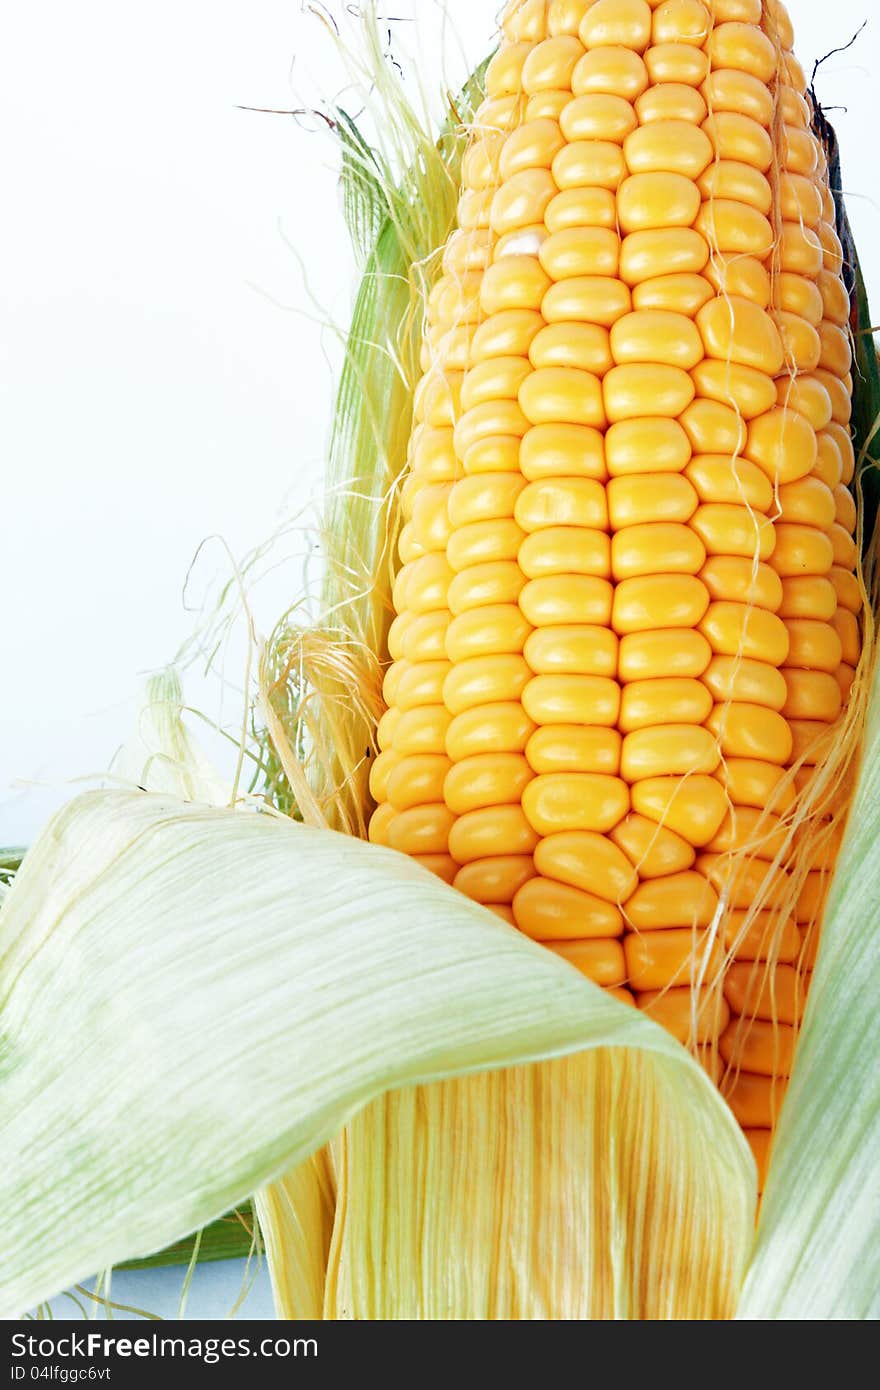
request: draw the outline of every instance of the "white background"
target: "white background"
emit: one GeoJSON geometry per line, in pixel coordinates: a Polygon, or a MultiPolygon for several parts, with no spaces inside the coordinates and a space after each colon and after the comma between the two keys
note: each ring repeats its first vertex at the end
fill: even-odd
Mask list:
{"type": "MultiPolygon", "coordinates": [[[[0,36],[0,188],[0,388],[2,676],[0,687],[0,844],[27,843],[80,776],[101,771],[132,726],[144,673],[169,661],[194,624],[181,596],[184,578],[199,541],[216,534],[240,556],[318,493],[330,412],[336,339],[326,324],[344,324],[355,278],[338,201],[332,143],[283,116],[237,110],[236,104],[287,109],[335,95],[344,81],[319,24],[294,0],[158,0],[147,6],[126,0],[33,0],[7,8],[0,36]]],[[[880,210],[875,200],[878,115],[874,86],[880,65],[880,19],[871,0],[789,0],[804,69],[871,18],[855,49],[826,63],[816,89],[839,128],[851,217],[875,304],[880,315],[880,210]]],[[[393,14],[418,16],[418,25],[399,26],[395,43],[418,53],[418,72],[425,87],[453,86],[492,46],[495,0],[449,0],[447,8],[457,39],[439,56],[439,6],[432,0],[394,0],[393,14]]],[[[258,624],[264,631],[298,593],[301,567],[294,555],[254,596],[258,624]]],[[[222,1316],[238,1294],[238,1269],[201,1274],[188,1311],[222,1316]]],[[[177,1275],[118,1281],[115,1292],[173,1316],[177,1275]]],[[[229,568],[219,541],[203,552],[189,596],[194,603],[229,568]]],[[[217,685],[205,685],[195,671],[186,689],[191,702],[223,720],[217,685]]],[[[269,1315],[264,1285],[247,1310],[269,1315]]],[[[232,660],[226,674],[233,688],[241,674],[232,660]]]]}

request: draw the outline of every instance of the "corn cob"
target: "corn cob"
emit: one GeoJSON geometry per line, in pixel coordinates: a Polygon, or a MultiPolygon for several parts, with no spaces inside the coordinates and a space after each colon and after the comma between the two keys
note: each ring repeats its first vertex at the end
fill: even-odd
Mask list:
{"type": "Polygon", "coordinates": [[[372,773],[372,839],[408,854],[701,1051],[763,1164],[790,1065],[840,825],[834,820],[792,912],[785,820],[843,711],[860,653],[848,300],[824,153],[814,133],[787,12],[771,0],[522,0],[509,6],[464,165],[458,220],[429,302],[410,450],[382,717],[372,773]]]}

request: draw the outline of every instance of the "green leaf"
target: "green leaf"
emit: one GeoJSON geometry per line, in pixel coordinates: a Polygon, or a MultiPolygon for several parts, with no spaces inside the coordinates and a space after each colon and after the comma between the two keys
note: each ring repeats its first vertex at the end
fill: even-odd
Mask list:
{"type": "Polygon", "coordinates": [[[567,965],[397,853],[269,815],[203,808],[149,793],[92,792],[61,809],[29,853],[0,916],[0,1143],[5,1158],[0,1169],[0,1313],[11,1317],[103,1267],[151,1254],[215,1219],[318,1149],[380,1094],[425,1082],[597,1049],[638,1049],[670,1161],[684,1174],[689,1200],[713,1220],[697,1229],[724,1232],[724,1278],[738,1282],[750,1240],[754,1193],[754,1165],[731,1114],[699,1067],[672,1038],[640,1013],[617,1003],[567,965]]]}

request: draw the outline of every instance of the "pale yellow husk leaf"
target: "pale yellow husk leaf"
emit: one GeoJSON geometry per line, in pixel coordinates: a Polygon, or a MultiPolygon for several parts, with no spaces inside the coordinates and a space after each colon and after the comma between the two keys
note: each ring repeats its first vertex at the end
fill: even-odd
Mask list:
{"type": "MultiPolygon", "coordinates": [[[[682,1282],[710,1279],[700,1305],[720,1311],[735,1298],[751,1238],[755,1179],[752,1161],[730,1113],[706,1077],[677,1043],[642,1015],[615,1002],[568,966],[400,855],[344,836],[256,813],[211,809],[152,794],[106,791],[83,795],[59,812],[28,855],[0,915],[0,1015],[1,1021],[0,1314],[10,1317],[102,1267],[155,1250],[217,1216],[316,1152],[372,1101],[418,1084],[600,1049],[594,1067],[555,1063],[587,1123],[534,1123],[536,1165],[544,1152],[574,1156],[571,1173],[548,1193],[558,1205],[556,1232],[569,1220],[567,1203],[597,1151],[614,1161],[573,1215],[592,1224],[581,1241],[612,1235],[609,1297],[618,1316],[638,1315],[654,1270],[676,1283],[684,1228],[695,1265],[682,1282]]],[[[423,1118],[432,1139],[425,1163],[447,1165],[451,1145],[458,1154],[455,1182],[469,1209],[448,1219],[466,1227],[489,1178],[465,1171],[469,1134],[438,1133],[429,1108],[423,1118]]],[[[503,1223],[515,1218],[516,1184],[508,1171],[492,1212],[481,1214],[502,1263],[511,1247],[503,1223]]],[[[537,1220],[533,1256],[510,1279],[554,1283],[532,1263],[550,1259],[537,1220]]],[[[480,1088],[473,1093],[473,1131],[498,1146],[505,1132],[491,1112],[479,1116],[480,1088]]],[[[330,1259],[334,1288],[358,1275],[339,1235],[330,1259]]],[[[321,1257],[316,1276],[303,1269],[297,1318],[315,1311],[321,1257]]],[[[541,1077],[518,1079],[521,1096],[540,1094],[541,1077]]],[[[313,1194],[298,1218],[311,1229],[319,1196],[313,1194]]],[[[325,1315],[353,1315],[343,1296],[325,1315]]],[[[439,1314],[440,1291],[425,1305],[427,1317],[439,1314]]],[[[443,1088],[415,1107],[443,1105],[443,1088]]],[[[414,1105],[405,1095],[393,1103],[405,1117],[414,1105]]],[[[363,1182],[376,1194],[374,1168],[365,1166],[363,1182]]],[[[487,1103],[497,1082],[479,1082],[487,1103]]],[[[522,1174],[524,1202],[534,1189],[522,1174]]]]}

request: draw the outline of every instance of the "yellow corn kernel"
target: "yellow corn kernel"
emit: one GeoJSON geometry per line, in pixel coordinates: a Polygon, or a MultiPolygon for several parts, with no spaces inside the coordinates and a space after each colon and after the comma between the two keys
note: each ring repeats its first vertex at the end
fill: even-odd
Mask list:
{"type": "Polygon", "coordinates": [[[745,506],[761,512],[769,512],[773,506],[774,491],[764,472],[745,458],[735,458],[732,462],[728,454],[700,454],[695,456],[685,470],[685,475],[692,484],[702,502],[745,506]]]}
{"type": "Polygon", "coordinates": [[[783,272],[774,277],[772,302],[774,307],[799,315],[815,327],[822,321],[824,310],[822,295],[817,284],[812,280],[800,274],[783,272]]]}
{"type": "Polygon", "coordinates": [[[704,236],[713,252],[732,253],[761,257],[768,255],[773,242],[773,231],[768,219],[755,209],[741,203],[717,197],[710,202],[704,203],[695,225],[704,236]]]}
{"type": "Polygon", "coordinates": [[[487,67],[485,82],[488,95],[494,97],[516,94],[521,91],[523,66],[532,49],[532,45],[526,41],[515,44],[503,45],[495,54],[487,67]]]}
{"type": "Polygon", "coordinates": [[[600,482],[590,478],[560,477],[539,479],[529,482],[517,497],[515,507],[516,521],[525,533],[532,533],[546,527],[559,526],[606,528],[608,521],[608,510],[605,489],[600,482]]]}
{"type": "Polygon", "coordinates": [[[649,417],[638,417],[615,423],[610,426],[605,437],[605,455],[608,472],[614,478],[626,475],[644,475],[646,461],[650,462],[651,476],[667,473],[677,473],[684,469],[691,457],[691,447],[683,426],[671,418],[649,417]]]}
{"type": "Polygon", "coordinates": [[[655,678],[661,676],[688,678],[702,675],[712,658],[712,649],[704,636],[696,630],[679,629],[669,630],[657,629],[631,633],[621,637],[619,649],[619,677],[622,682],[655,678]]]}
{"type": "MultiPolygon", "coordinates": [[[[465,464],[465,472],[485,470],[472,468],[469,455],[474,446],[490,438],[520,438],[528,431],[529,423],[515,400],[486,401],[466,411],[457,421],[454,428],[454,441],[456,452],[465,464]]],[[[505,469],[509,466],[505,458],[505,469]]]]}
{"type": "Polygon", "coordinates": [[[537,837],[529,824],[521,806],[501,805],[471,811],[453,819],[448,838],[448,852],[461,865],[474,861],[499,856],[519,856],[531,853],[537,842],[537,837]]]}
{"type": "Polygon", "coordinates": [[[712,503],[699,506],[690,523],[702,541],[709,555],[734,555],[766,561],[773,553],[776,543],[776,533],[772,521],[749,507],[720,503],[712,503]]]}
{"type": "Polygon", "coordinates": [[[558,122],[561,113],[572,97],[569,88],[557,90],[547,89],[528,96],[526,100],[524,115],[526,120],[551,119],[558,122]]]}
{"type": "Polygon", "coordinates": [[[752,74],[742,70],[718,68],[711,73],[703,86],[702,91],[711,110],[739,113],[752,119],[765,128],[769,128],[773,118],[773,100],[768,85],[752,74]]]}
{"type": "Polygon", "coordinates": [[[692,375],[698,396],[733,408],[746,422],[762,415],[774,405],[776,400],[775,381],[764,372],[731,362],[707,358],[693,370],[692,375]]]}
{"type": "Polygon", "coordinates": [[[773,967],[759,961],[754,963],[742,962],[731,967],[725,979],[724,994],[731,1008],[736,1015],[788,1024],[798,1023],[803,1013],[804,999],[804,985],[793,965],[781,963],[773,967]]]}
{"type": "Polygon", "coordinates": [[[387,843],[389,847],[405,854],[446,854],[450,831],[456,819],[444,802],[436,804],[415,805],[406,810],[398,812],[389,823],[387,831],[387,843]]]}
{"type": "Polygon", "coordinates": [[[832,418],[834,409],[831,395],[825,385],[814,376],[802,374],[793,378],[783,378],[777,382],[777,399],[780,406],[795,410],[805,417],[815,431],[822,431],[832,418]]]}
{"type": "Polygon", "coordinates": [[[787,1084],[782,1079],[756,1075],[743,1070],[738,1072],[729,1090],[725,1091],[727,1102],[740,1124],[750,1129],[765,1128],[772,1131],[781,1110],[787,1084]]]}
{"type": "MultiPolygon", "coordinates": [[[[616,321],[632,309],[631,290],[622,281],[609,277],[584,276],[572,278],[551,285],[543,296],[541,307],[545,320],[549,323],[584,321],[610,329],[616,321]]],[[[539,267],[542,275],[547,282],[546,273],[539,267]]]]}
{"type": "Polygon", "coordinates": [[[706,201],[704,207],[711,209],[716,200],[734,204],[747,214],[756,212],[765,217],[769,215],[773,200],[772,189],[766,176],[752,165],[732,160],[719,160],[709,166],[698,182],[698,190],[706,201]]]}
{"type": "Polygon", "coordinates": [[[606,580],[593,576],[569,575],[561,586],[557,576],[530,580],[520,593],[519,605],[524,618],[533,627],[568,625],[580,623],[604,625],[610,622],[614,592],[610,583],[606,580]]]}
{"type": "Polygon", "coordinates": [[[519,890],[535,873],[532,856],[528,855],[493,855],[487,858],[474,860],[460,867],[454,877],[452,885],[470,899],[486,904],[511,904],[519,890]]]}
{"type": "Polygon", "coordinates": [[[511,605],[516,603],[525,580],[516,561],[498,561],[472,567],[457,574],[450,583],[448,594],[449,611],[454,615],[487,605],[511,605]]]}
{"type": "Polygon", "coordinates": [[[388,711],[398,716],[394,727],[393,748],[403,756],[426,754],[444,755],[445,742],[450,720],[448,712],[440,705],[418,707],[407,711],[388,711]]]}
{"type": "Polygon", "coordinates": [[[748,859],[734,868],[731,855],[706,853],[698,857],[696,866],[720,892],[726,892],[729,905],[735,909],[745,909],[760,899],[768,908],[779,909],[787,900],[789,881],[786,872],[766,862],[753,858],[748,859]]]}
{"type": "Polygon", "coordinates": [[[619,941],[595,939],[560,943],[546,942],[548,948],[567,961],[594,983],[608,987],[622,984],[626,977],[626,969],[623,948],[619,941]]]}
{"type": "Polygon", "coordinates": [[[637,781],[630,790],[634,811],[679,835],[689,843],[699,848],[713,840],[729,808],[728,798],[719,782],[709,775],[695,774],[685,777],[666,775],[637,781]]]}
{"type": "Polygon", "coordinates": [[[788,832],[780,817],[755,808],[733,807],[720,828],[718,834],[707,848],[710,853],[722,854],[745,850],[760,860],[771,861],[786,851],[788,839],[788,832]]]}
{"type": "Polygon", "coordinates": [[[803,577],[790,577],[782,580],[783,600],[778,610],[779,616],[785,619],[798,618],[807,618],[829,622],[833,617],[838,607],[838,594],[830,577],[808,575],[803,577]]]}
{"type": "Polygon", "coordinates": [[[712,921],[718,906],[718,896],[714,889],[700,873],[692,870],[682,872],[642,882],[626,903],[624,913],[626,920],[636,932],[687,928],[691,937],[694,929],[707,927],[712,921]]]}
{"type": "Polygon", "coordinates": [[[716,24],[729,21],[735,21],[753,24],[760,24],[762,17],[762,0],[713,0],[712,11],[716,24]]]}
{"type": "Polygon", "coordinates": [[[532,828],[540,835],[545,836],[560,832],[581,830],[603,832],[611,830],[626,814],[629,808],[629,792],[625,783],[618,778],[600,774],[564,772],[538,775],[528,785],[523,793],[522,808],[532,828]]]}
{"type": "Polygon", "coordinates": [[[709,607],[699,625],[701,631],[710,643],[715,654],[749,658],[779,667],[784,663],[788,653],[789,637],[784,623],[779,616],[746,603],[715,601],[709,607]]]}
{"type": "Polygon", "coordinates": [[[720,755],[716,736],[710,729],[691,725],[665,725],[638,729],[624,736],[621,755],[621,774],[626,781],[633,782],[661,777],[713,772],[718,766],[720,755]]]}
{"type": "Polygon", "coordinates": [[[534,339],[543,326],[543,317],[534,310],[508,310],[494,314],[482,322],[475,330],[471,344],[471,359],[475,364],[493,357],[514,357],[527,356],[534,339]]]}
{"type": "Polygon", "coordinates": [[[448,610],[440,609],[427,613],[420,614],[412,613],[405,615],[409,620],[404,628],[400,628],[400,645],[392,647],[389,632],[389,653],[394,657],[399,656],[410,662],[445,660],[445,640],[450,618],[448,610]]]}
{"type": "Polygon", "coordinates": [[[659,991],[646,991],[636,996],[637,1005],[682,1043],[704,1043],[712,1041],[726,1028],[730,1017],[730,1010],[723,1000],[718,1000],[716,991],[704,988],[699,991],[683,986],[659,991]]]}
{"type": "Polygon", "coordinates": [[[732,1022],[720,1039],[719,1048],[722,1058],[732,1068],[765,1077],[787,1077],[791,1073],[795,1042],[795,1029],[790,1025],[754,1020],[741,1022],[732,1022]]]}
{"type": "Polygon", "coordinates": [[[636,813],[629,813],[612,831],[610,837],[624,852],[637,869],[641,881],[681,872],[691,868],[696,856],[693,847],[679,835],[636,813]]]}
{"type": "Polygon", "coordinates": [[[397,815],[396,809],[388,803],[378,806],[371,817],[368,829],[368,837],[371,843],[383,846],[389,847],[389,836],[390,828],[397,815]]]}
{"type": "Polygon", "coordinates": [[[484,312],[489,315],[508,310],[540,310],[543,299],[551,283],[546,273],[533,256],[508,256],[485,270],[481,288],[481,305],[484,312]]]}
{"type": "Polygon", "coordinates": [[[743,420],[735,410],[714,400],[698,398],[683,413],[680,422],[695,453],[709,455],[739,455],[747,439],[747,430],[743,420]]]}
{"type": "Polygon", "coordinates": [[[692,228],[672,227],[630,232],[623,240],[620,251],[620,279],[631,287],[672,274],[698,274],[706,268],[709,257],[709,248],[703,236],[692,228]]]}
{"type": "Polygon", "coordinates": [[[773,143],[767,130],[757,121],[746,115],[732,111],[720,111],[711,113],[703,123],[702,128],[711,141],[716,156],[721,159],[747,164],[764,174],[770,169],[774,156],[773,143]]]}
{"type": "Polygon", "coordinates": [[[620,690],[616,681],[605,677],[556,673],[536,676],[528,683],[522,699],[523,708],[535,725],[542,726],[550,724],[582,724],[603,727],[616,726],[620,707],[620,690]]]}
{"type": "Polygon", "coordinates": [[[770,562],[772,566],[782,578],[806,575],[822,575],[830,573],[834,562],[833,546],[830,537],[814,527],[780,522],[774,529],[777,543],[770,562]]]}
{"type": "Polygon", "coordinates": [[[504,399],[515,400],[522,384],[531,371],[531,364],[526,357],[497,357],[473,365],[466,375],[462,386],[461,397],[462,410],[466,411],[477,405],[504,399]]]}
{"type": "Polygon", "coordinates": [[[772,284],[769,272],[765,264],[753,256],[725,253],[715,250],[703,273],[722,300],[733,297],[745,300],[764,310],[769,307],[772,297],[772,284]]]}
{"type": "Polygon", "coordinates": [[[612,903],[563,883],[535,876],[521,887],[513,900],[513,910],[517,926],[527,935],[538,941],[558,942],[566,940],[613,939],[621,933],[623,926],[622,914],[612,903]]]}
{"type": "Polygon", "coordinates": [[[655,310],[641,310],[620,318],[610,331],[610,347],[616,364],[641,363],[662,364],[688,370],[697,364],[703,357],[702,341],[694,323],[686,316],[655,310]]]}
{"type": "Polygon", "coordinates": [[[627,168],[623,151],[620,145],[610,141],[587,140],[568,143],[553,160],[552,175],[559,190],[583,187],[596,187],[616,191],[626,174],[627,168]]]}
{"type": "Polygon", "coordinates": [[[540,874],[591,894],[613,904],[620,905],[626,902],[638,886],[638,877],[631,863],[619,848],[603,835],[587,831],[568,831],[541,839],[534,852],[535,867],[540,874]]]}
{"type": "Polygon", "coordinates": [[[793,804],[795,791],[783,768],[777,764],[755,759],[730,758],[725,760],[716,775],[732,803],[739,807],[747,806],[766,809],[782,814],[789,810],[793,804]]]}
{"type": "Polygon", "coordinates": [[[618,271],[619,243],[617,233],[608,228],[598,227],[578,227],[560,230],[552,234],[542,243],[539,253],[540,262],[547,273],[554,282],[581,276],[616,276],[618,271]]]}
{"type": "MultiPolygon", "coordinates": [[[[712,712],[713,701],[708,689],[701,681],[693,678],[662,677],[653,679],[628,683],[622,692],[618,726],[624,734],[640,729],[670,725],[701,725],[712,712]]],[[[624,755],[628,751],[624,743],[624,755]]]]}
{"type": "Polygon", "coordinates": [[[778,252],[780,268],[785,272],[813,276],[817,275],[823,264],[823,253],[821,243],[818,236],[813,230],[794,222],[782,222],[778,240],[778,252]]]}
{"type": "Polygon", "coordinates": [[[694,399],[695,387],[688,373],[679,367],[643,363],[617,366],[607,373],[601,384],[605,410],[609,422],[616,423],[624,420],[649,416],[676,418],[694,399]]]}
{"type": "Polygon", "coordinates": [[[784,668],[782,673],[787,687],[787,699],[782,712],[789,719],[814,720],[833,723],[840,713],[842,703],[841,692],[834,675],[819,671],[806,671],[793,668],[784,668]]]}
{"type": "Polygon", "coordinates": [[[705,584],[712,599],[759,607],[773,614],[780,610],[783,599],[783,583],[778,575],[766,564],[754,561],[754,557],[715,555],[710,558],[700,572],[700,577],[705,584]]]}
{"type": "Polygon", "coordinates": [[[839,277],[832,274],[823,268],[817,278],[817,287],[822,297],[824,317],[830,322],[840,325],[845,325],[849,320],[851,309],[849,298],[845,287],[839,277]]]}
{"type": "Polygon", "coordinates": [[[597,325],[575,322],[547,324],[534,338],[529,349],[529,360],[535,369],[557,367],[576,368],[598,376],[604,375],[614,364],[610,349],[608,330],[597,325]]]}
{"type": "Polygon", "coordinates": [[[533,672],[537,674],[578,674],[614,677],[617,670],[618,642],[616,635],[607,628],[581,625],[538,629],[531,633],[524,647],[524,657],[533,672]]]}
{"type": "Polygon", "coordinates": [[[628,527],[653,522],[688,522],[699,505],[698,495],[689,480],[681,473],[644,473],[612,478],[607,487],[608,514],[612,528],[616,532],[628,527]]]}
{"type": "Polygon", "coordinates": [[[546,19],[546,0],[510,0],[502,17],[501,26],[505,36],[511,42],[526,41],[536,44],[546,37],[547,30],[546,19]]]}
{"type": "Polygon", "coordinates": [[[724,931],[725,947],[735,959],[750,962],[770,960],[781,963],[791,963],[797,960],[800,949],[800,936],[793,918],[787,917],[780,919],[777,913],[767,910],[752,914],[743,909],[730,912],[726,917],[724,931]]]}
{"type": "MultiPolygon", "coordinates": [[[[861,637],[859,621],[854,612],[839,607],[832,620],[832,624],[835,635],[840,644],[841,660],[852,666],[857,666],[861,653],[861,637]]],[[[792,657],[792,664],[809,665],[819,669],[832,669],[821,666],[818,660],[794,662],[792,657]]],[[[794,636],[791,642],[794,650],[794,636]]]]}
{"type": "Polygon", "coordinates": [[[573,141],[594,139],[622,144],[625,139],[638,125],[638,120],[630,102],[621,96],[601,93],[586,93],[574,97],[561,114],[560,125],[566,140],[573,141]]]}
{"type": "Polygon", "coordinates": [[[579,28],[579,37],[585,48],[592,49],[610,46],[618,46],[643,53],[651,41],[652,18],[651,11],[645,0],[595,0],[583,16],[579,28]]]}
{"type": "Polygon", "coordinates": [[[495,473],[468,477],[457,482],[445,495],[448,499],[448,518],[451,525],[457,528],[495,518],[509,518],[513,513],[516,500],[525,485],[518,471],[514,473],[495,473]]]}
{"type": "Polygon", "coordinates": [[[819,479],[808,476],[795,482],[780,486],[777,491],[779,516],[782,521],[810,525],[829,530],[835,521],[835,500],[830,488],[819,479]]]}
{"type": "Polygon", "coordinates": [[[457,762],[480,753],[522,753],[535,726],[518,702],[502,702],[469,709],[448,720],[445,738],[445,752],[452,761],[457,762]]]}
{"type": "Polygon", "coordinates": [[[414,663],[406,663],[406,669],[402,671],[396,684],[395,703],[402,711],[422,706],[442,703],[442,693],[445,676],[450,669],[449,663],[444,661],[414,663]]]}
{"type": "Polygon", "coordinates": [[[834,674],[842,660],[858,660],[860,646],[858,623],[854,616],[839,609],[830,623],[806,619],[792,619],[787,622],[790,640],[790,647],[787,659],[789,666],[834,674]],[[848,627],[847,620],[854,626],[848,627]],[[845,633],[847,641],[842,640],[845,633]]]}
{"type": "Polygon", "coordinates": [[[556,121],[546,119],[527,121],[507,135],[499,154],[498,170],[501,181],[505,181],[517,174],[532,168],[549,169],[555,156],[564,145],[565,139],[556,121]]]}
{"type": "MultiPolygon", "coordinates": [[[[688,985],[699,978],[710,978],[717,973],[720,962],[721,952],[711,935],[704,932],[696,933],[688,928],[679,927],[667,930],[628,934],[624,941],[628,983],[638,991],[649,990],[688,985]]],[[[628,912],[635,908],[638,892],[628,906],[628,912]]]]}
{"type": "Polygon", "coordinates": [[[462,815],[472,810],[507,804],[520,804],[524,788],[531,779],[532,772],[525,758],[517,753],[475,754],[454,764],[447,763],[443,794],[446,803],[456,815],[462,815]]]}
{"type": "Polygon", "coordinates": [[[746,450],[747,457],[761,466],[774,483],[784,484],[796,481],[809,473],[815,464],[819,452],[815,432],[803,416],[794,411],[775,407],[751,422],[746,450]]]}
{"type": "Polygon", "coordinates": [[[587,574],[606,578],[611,575],[611,539],[604,531],[564,525],[539,530],[525,538],[519,549],[518,565],[528,580],[552,575],[587,574]]]}
{"type": "Polygon", "coordinates": [[[705,100],[699,91],[692,86],[681,83],[664,83],[652,87],[636,100],[635,107],[639,122],[643,127],[658,122],[676,121],[689,123],[698,127],[708,114],[705,100]]]}
{"type": "Polygon", "coordinates": [[[638,310],[656,309],[687,316],[692,319],[712,296],[714,290],[703,275],[683,274],[663,275],[641,282],[634,287],[632,295],[633,307],[638,310]]]}
{"type": "Polygon", "coordinates": [[[618,45],[594,48],[584,54],[573,71],[571,86],[575,95],[594,94],[605,94],[614,95],[632,102],[646,90],[650,80],[643,59],[631,49],[618,45]]]}
{"type": "Polygon", "coordinates": [[[547,725],[536,730],[531,736],[526,747],[526,757],[530,767],[535,774],[562,772],[593,772],[615,776],[619,772],[622,737],[615,728],[578,725],[547,725]]]}
{"type": "Polygon", "coordinates": [[[707,722],[707,729],[713,733],[724,757],[752,759],[785,765],[792,752],[792,738],[788,720],[775,710],[764,705],[745,703],[725,703],[717,704],[707,722]]]}
{"type": "Polygon", "coordinates": [[[545,211],[545,224],[549,233],[554,234],[560,231],[588,227],[617,228],[616,202],[614,192],[605,188],[585,186],[577,186],[562,190],[554,197],[545,211]]]}
{"type": "Polygon", "coordinates": [[[707,46],[712,68],[741,70],[752,75],[767,84],[776,76],[777,60],[775,47],[764,33],[754,25],[734,22],[728,22],[715,25],[709,37],[707,46]]]}
{"type": "Polygon", "coordinates": [[[508,652],[521,652],[531,629],[518,605],[498,604],[479,609],[470,609],[458,615],[449,622],[445,634],[446,653],[450,661],[457,662],[473,657],[508,652]]]}
{"type": "Polygon", "coordinates": [[[490,656],[473,658],[453,666],[446,662],[447,671],[442,684],[442,700],[453,715],[475,706],[519,699],[532,673],[523,658],[515,654],[497,654],[490,656]]]}
{"type": "Polygon", "coordinates": [[[614,630],[621,636],[658,627],[675,628],[693,628],[701,622],[709,605],[709,596],[704,584],[698,578],[688,575],[662,575],[626,579],[618,584],[614,593],[611,619],[614,630]]]}
{"type": "Polygon", "coordinates": [[[785,680],[778,669],[770,664],[742,657],[715,656],[701,679],[715,700],[720,702],[735,701],[753,705],[761,705],[780,712],[786,703],[787,695],[785,680]]]}
{"type": "Polygon", "coordinates": [[[520,451],[520,465],[523,476],[528,480],[589,477],[601,481],[606,477],[604,440],[601,433],[593,428],[558,422],[534,427],[524,435],[520,451]]]}
{"type": "Polygon", "coordinates": [[[706,78],[709,66],[706,54],[700,49],[692,45],[675,43],[665,43],[652,46],[645,54],[645,62],[651,81],[656,84],[679,83],[699,88],[706,78]]]}
{"type": "MultiPolygon", "coordinates": [[[[512,518],[503,519],[497,518],[489,521],[473,523],[453,531],[448,542],[446,557],[449,566],[453,572],[459,572],[473,566],[484,563],[515,560],[524,534],[512,518]]],[[[437,607],[439,602],[431,605],[437,607]]]]}
{"type": "Polygon", "coordinates": [[[615,534],[611,543],[611,568],[614,578],[618,580],[653,574],[699,574],[706,561],[706,548],[690,526],[677,523],[649,523],[644,525],[630,526],[615,534]]]}
{"type": "Polygon", "coordinates": [[[727,299],[712,300],[697,314],[697,322],[708,357],[749,367],[773,377],[783,366],[783,351],[778,331],[769,315],[748,300],[732,296],[727,299]]]}
{"type": "Polygon", "coordinates": [[[584,50],[582,44],[573,36],[557,35],[543,40],[532,48],[523,66],[522,84],[527,93],[565,88],[570,85],[571,75],[584,50]]]}
{"type": "MultiPolygon", "coordinates": [[[[830,420],[837,424],[848,425],[852,415],[852,384],[851,377],[840,378],[818,366],[809,380],[823,387],[829,397],[831,404],[830,420]]],[[[823,424],[816,427],[824,429],[829,420],[825,420],[823,424]]]]}

